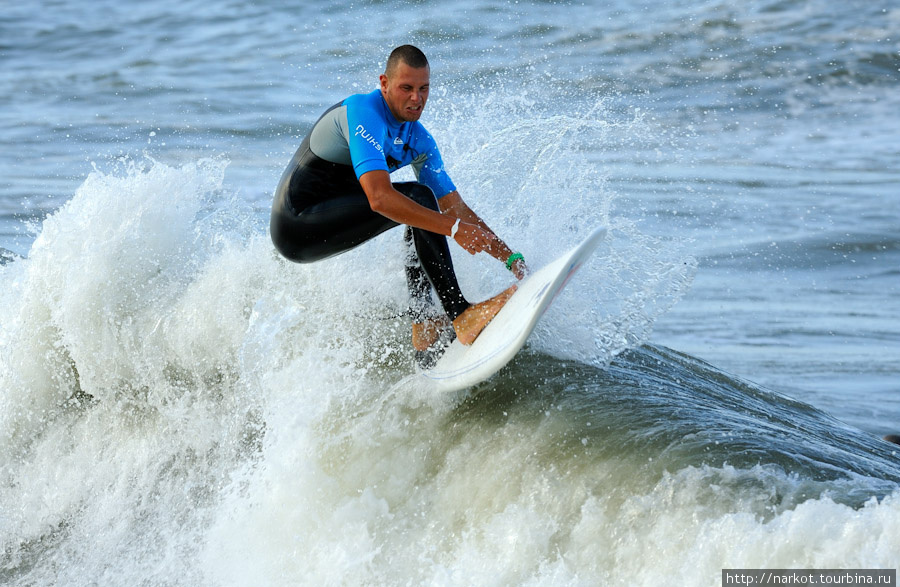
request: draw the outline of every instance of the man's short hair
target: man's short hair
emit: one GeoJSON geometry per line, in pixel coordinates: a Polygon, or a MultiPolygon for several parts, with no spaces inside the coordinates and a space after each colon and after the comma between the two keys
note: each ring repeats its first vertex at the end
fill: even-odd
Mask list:
{"type": "Polygon", "coordinates": [[[389,75],[401,62],[413,68],[423,68],[429,66],[428,60],[423,52],[415,46],[409,45],[403,45],[394,49],[389,56],[385,69],[385,74],[389,75]]]}

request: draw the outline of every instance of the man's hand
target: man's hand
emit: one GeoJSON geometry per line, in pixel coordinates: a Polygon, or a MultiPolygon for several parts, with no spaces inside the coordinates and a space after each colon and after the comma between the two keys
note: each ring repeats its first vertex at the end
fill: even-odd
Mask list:
{"type": "Polygon", "coordinates": [[[464,222],[460,222],[459,226],[454,239],[463,249],[473,255],[486,250],[489,250],[495,246],[497,238],[492,232],[483,230],[482,228],[474,224],[464,222]]]}
{"type": "Polygon", "coordinates": [[[528,272],[528,269],[523,259],[518,259],[511,265],[511,270],[517,279],[520,280],[524,279],[528,272]]]}
{"type": "MultiPolygon", "coordinates": [[[[457,243],[471,254],[483,251],[504,263],[509,259],[513,252],[464,201],[456,190],[437,200],[443,213],[461,220],[455,239],[457,243]],[[464,227],[467,232],[463,235],[464,227]],[[480,234],[476,231],[480,229],[480,234]]],[[[510,268],[517,279],[521,280],[527,275],[528,271],[526,264],[521,259],[514,262],[510,268]]]]}

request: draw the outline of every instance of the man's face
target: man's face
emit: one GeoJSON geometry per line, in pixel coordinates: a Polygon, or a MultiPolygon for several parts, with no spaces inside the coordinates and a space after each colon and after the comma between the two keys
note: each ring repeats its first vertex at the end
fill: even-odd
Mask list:
{"type": "Polygon", "coordinates": [[[414,68],[401,61],[388,76],[383,73],[380,77],[382,94],[395,119],[401,122],[413,122],[419,119],[424,109],[428,96],[430,81],[430,67],[414,68]]]}

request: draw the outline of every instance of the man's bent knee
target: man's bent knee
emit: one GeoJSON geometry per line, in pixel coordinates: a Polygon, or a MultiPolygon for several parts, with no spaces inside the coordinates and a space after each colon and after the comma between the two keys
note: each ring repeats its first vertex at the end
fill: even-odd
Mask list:
{"type": "Polygon", "coordinates": [[[402,183],[394,184],[395,189],[399,191],[415,202],[422,206],[435,211],[440,211],[436,196],[432,190],[427,186],[423,184],[415,182],[406,182],[402,183]]]}

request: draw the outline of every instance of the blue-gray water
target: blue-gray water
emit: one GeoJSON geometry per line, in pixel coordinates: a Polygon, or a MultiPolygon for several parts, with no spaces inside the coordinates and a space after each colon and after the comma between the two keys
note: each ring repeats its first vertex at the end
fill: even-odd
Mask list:
{"type": "MultiPolygon", "coordinates": [[[[131,4],[34,1],[0,8],[0,500],[0,583],[12,585],[719,585],[721,568],[888,567],[900,565],[900,451],[880,438],[900,430],[900,9],[885,1],[613,2],[394,2],[214,3],[164,0],[131,4]],[[404,302],[399,236],[390,233],[348,255],[310,266],[289,265],[274,255],[266,233],[270,194],[285,164],[320,111],[350,93],[373,89],[388,51],[406,41],[421,46],[432,62],[432,94],[424,117],[464,198],[537,267],[579,240],[595,224],[608,223],[611,237],[553,305],[526,351],[498,376],[464,396],[436,397],[413,375],[406,322],[392,317],[404,302]]],[[[495,292],[511,278],[496,263],[456,254],[463,289],[474,298],[495,292]]]]}

